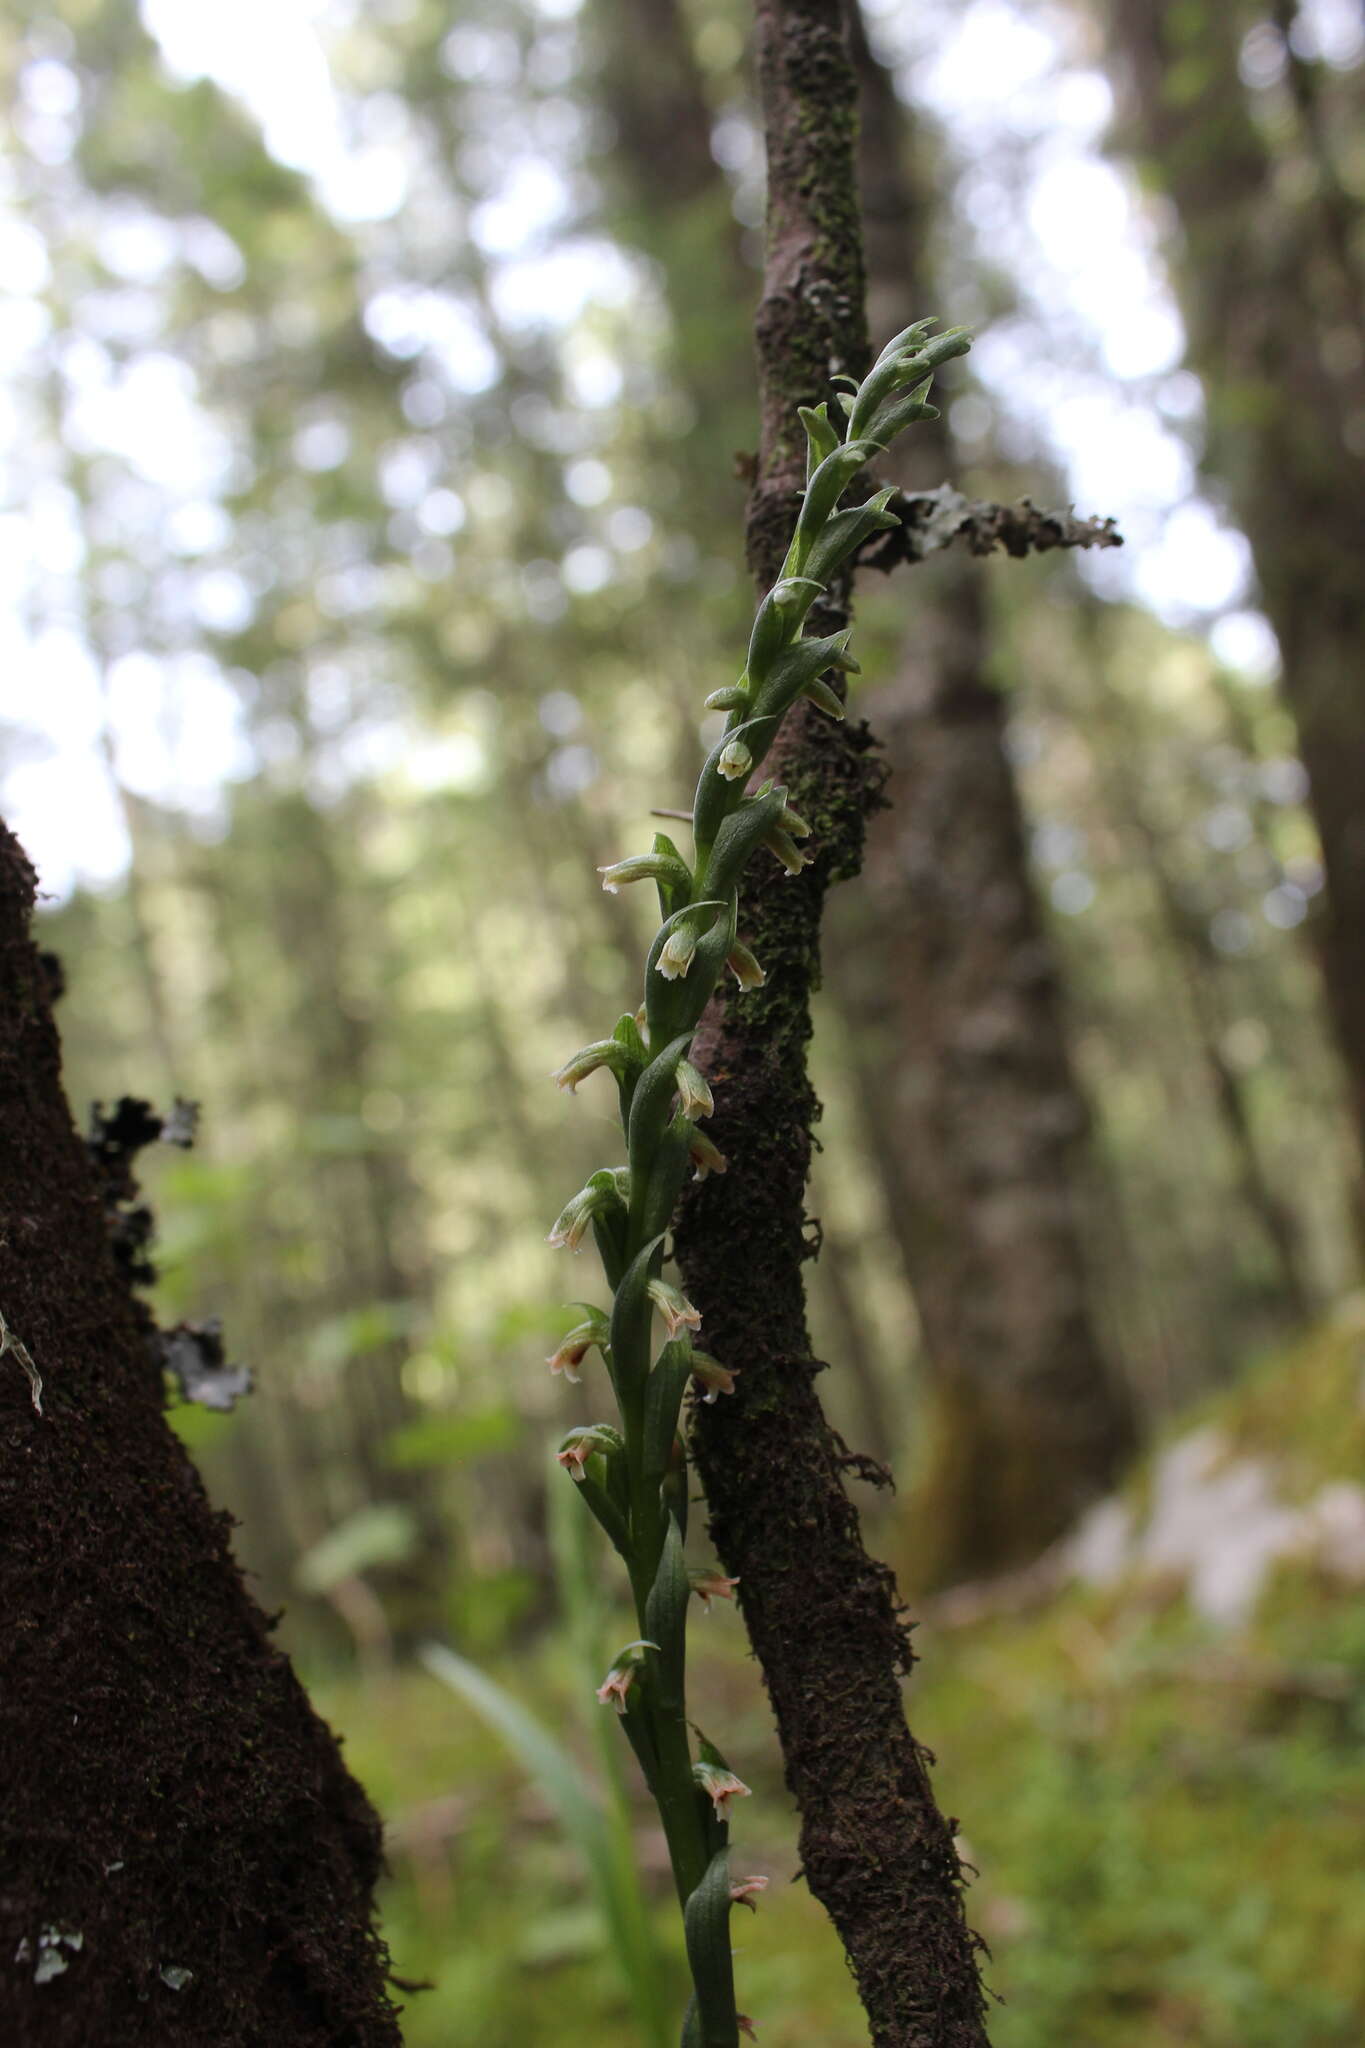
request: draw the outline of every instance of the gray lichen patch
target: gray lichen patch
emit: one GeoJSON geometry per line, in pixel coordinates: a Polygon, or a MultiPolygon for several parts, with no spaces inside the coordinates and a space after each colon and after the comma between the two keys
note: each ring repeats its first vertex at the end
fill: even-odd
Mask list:
{"type": "Polygon", "coordinates": [[[43,1412],[41,1397],[43,1384],[42,1379],[25,1345],[9,1327],[2,1312],[0,1312],[0,1358],[7,1353],[13,1356],[28,1379],[33,1408],[40,1416],[43,1412]]]}

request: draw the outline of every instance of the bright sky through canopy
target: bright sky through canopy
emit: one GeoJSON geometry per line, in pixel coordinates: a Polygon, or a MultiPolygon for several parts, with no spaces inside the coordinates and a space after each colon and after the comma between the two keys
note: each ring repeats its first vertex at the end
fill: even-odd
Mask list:
{"type": "MultiPolygon", "coordinates": [[[[972,365],[992,398],[1007,452],[1061,460],[1078,508],[1116,516],[1129,546],[1085,566],[1105,592],[1133,596],[1176,624],[1207,623],[1245,604],[1250,563],[1245,543],[1196,493],[1188,433],[1200,410],[1199,385],[1179,366],[1183,333],[1134,184],[1098,153],[1112,106],[1104,79],[1061,44],[1058,19],[997,0],[971,0],[919,50],[908,39],[899,54],[907,83],[941,116],[966,165],[959,197],[983,249],[1012,249],[1022,309],[980,333],[972,365]],[[1055,361],[1038,357],[1050,329],[1060,337],[1055,361]]],[[[75,499],[59,478],[32,475],[26,519],[6,518],[0,638],[5,807],[53,893],[118,875],[126,858],[126,830],[108,777],[107,754],[129,790],[205,815],[225,777],[248,771],[233,686],[208,653],[121,655],[103,679],[71,623],[24,623],[24,587],[78,571],[83,547],[75,499]]],[[[143,0],[142,16],[176,79],[211,78],[242,103],[275,158],[307,175],[327,209],[375,251],[409,199],[414,159],[398,120],[365,122],[333,82],[325,42],[337,12],[323,0],[236,0],[230,9],[190,0],[143,0]]],[[[137,336],[120,369],[96,343],[71,343],[63,369],[78,394],[68,413],[78,455],[115,451],[148,489],[129,517],[153,517],[188,563],[222,537],[221,495],[234,453],[198,399],[191,370],[159,347],[154,330],[137,336]]],[[[621,391],[621,369],[603,347],[575,330],[590,303],[627,304],[634,288],[631,266],[604,240],[556,236],[571,208],[554,158],[528,145],[509,155],[501,185],[469,209],[467,229],[489,264],[491,305],[508,330],[551,324],[564,332],[571,392],[582,407],[611,406],[621,391]]],[[[397,356],[436,347],[450,387],[473,398],[496,380],[499,361],[475,314],[453,296],[391,276],[369,292],[367,328],[397,356]]],[[[0,207],[0,252],[8,256],[0,326],[0,368],[32,371],[45,342],[47,259],[31,225],[0,207]]],[[[129,284],[120,318],[137,325],[137,285],[154,283],[177,253],[168,228],[148,213],[108,211],[100,258],[129,284]]],[[[190,628],[229,630],[250,612],[251,590],[231,569],[189,577],[190,628]]],[[[211,283],[230,286],[242,261],[228,238],[206,221],[189,256],[211,283]]],[[[461,28],[448,39],[451,74],[497,71],[497,37],[461,28]]],[[[337,426],[302,422],[294,451],[302,469],[326,470],[337,426]]],[[[579,592],[599,587],[614,571],[609,553],[579,546],[564,571],[579,592]]],[[[59,129],[68,71],[47,59],[30,85],[59,129]]],[[[868,6],[890,44],[920,32],[890,0],[868,6]]],[[[1322,5],[1323,45],[1350,62],[1338,9],[1322,5]]],[[[13,464],[26,465],[21,417],[0,424],[13,464]]],[[[1254,671],[1264,674],[1268,632],[1256,626],[1254,671]]],[[[1230,660],[1251,641],[1235,630],[1219,643],[1230,660]]],[[[438,549],[466,515],[456,522],[426,526],[438,549]]],[[[541,11],[562,19],[576,10],[558,0],[541,11]]],[[[379,753],[402,755],[398,732],[379,753]]]]}

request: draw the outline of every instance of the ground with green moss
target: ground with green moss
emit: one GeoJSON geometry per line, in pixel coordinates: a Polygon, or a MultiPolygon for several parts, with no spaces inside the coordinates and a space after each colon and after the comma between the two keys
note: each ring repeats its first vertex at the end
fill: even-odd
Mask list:
{"type": "MultiPolygon", "coordinates": [[[[1365,2035],[1365,1604],[1360,1591],[1303,1558],[1276,1565],[1251,1618],[1232,1630],[1197,1618],[1177,1581],[1131,1574],[1102,1591],[1072,1586],[1033,1601],[1009,1594],[964,1626],[930,1618],[916,1634],[922,1660],[911,1686],[912,1724],[938,1754],[937,1786],[977,1869],[970,1914],[989,1943],[995,2048],[1358,2048],[1365,2035]]],[[[642,2038],[624,1999],[580,1860],[525,1774],[467,1708],[422,1672],[318,1684],[319,1703],[347,1735],[349,1758],[393,1827],[386,1925],[400,1975],[434,1982],[409,1998],[404,2027],[411,2048],[475,2041],[482,2047],[626,2048],[642,2038]]],[[[736,1917],[737,1979],[766,2048],[860,2048],[867,2036],[835,1940],[796,1874],[795,1839],[759,1683],[735,1616],[722,1612],[694,1629],[695,1695],[755,1794],[735,1814],[736,1869],[773,1879],[758,1915],[736,1917]]],[[[1199,1413],[1241,1452],[1270,1459],[1288,1502],[1365,1472],[1365,1325],[1348,1314],[1199,1413]]],[[[595,1734],[566,1650],[550,1641],[499,1664],[499,1676],[595,1768],[595,1734]]],[[[642,1878],[682,2001],[665,1854],[643,1804],[636,1811],[642,1878]]]]}

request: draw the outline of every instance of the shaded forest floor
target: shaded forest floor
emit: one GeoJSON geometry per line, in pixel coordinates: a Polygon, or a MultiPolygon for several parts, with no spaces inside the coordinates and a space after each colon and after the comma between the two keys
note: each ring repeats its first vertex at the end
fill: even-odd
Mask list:
{"type": "MultiPolygon", "coordinates": [[[[1109,1584],[1001,1592],[967,1620],[949,1608],[918,1631],[923,1662],[912,1685],[912,1726],[938,1754],[938,1787],[978,1869],[970,1915],[990,1944],[996,2048],[1158,2048],[1357,2048],[1365,2028],[1365,1888],[1359,1881],[1365,1822],[1365,1621],[1347,1515],[1331,1555],[1293,1536],[1231,1619],[1166,1556],[1111,1567],[1109,1584]]],[[[392,1826],[385,1927],[401,1974],[436,1984],[410,2000],[404,2024],[410,2048],[462,2039],[497,2048],[554,2040],[560,2048],[633,2048],[637,2039],[577,1857],[523,1773],[471,1713],[423,1673],[314,1684],[318,1705],[347,1736],[349,1759],[392,1826]]],[[[772,1876],[760,1914],[736,1930],[738,1979],[765,2048],[861,2048],[867,2037],[832,1933],[795,1875],[794,1835],[757,1679],[735,1617],[722,1613],[695,1629],[696,1693],[756,1795],[735,1814],[736,1870],[772,1876]]],[[[1126,1497],[1134,1528],[1150,1517],[1173,1451],[1203,1430],[1212,1478],[1238,1488],[1251,1472],[1270,1480],[1282,1522],[1334,1485],[1339,1508],[1365,1469],[1365,1312],[1355,1303],[1334,1323],[1189,1419],[1134,1479],[1126,1497]]],[[[502,1679],[593,1764],[592,1732],[560,1651],[549,1645],[499,1667],[502,1679]]],[[[663,1948],[674,1941],[665,1859],[642,1807],[638,1829],[663,1948]]]]}

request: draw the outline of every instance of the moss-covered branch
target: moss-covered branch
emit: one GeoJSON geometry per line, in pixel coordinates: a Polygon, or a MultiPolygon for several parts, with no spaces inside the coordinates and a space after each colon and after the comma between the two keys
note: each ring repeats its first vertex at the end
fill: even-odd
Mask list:
{"type": "MultiPolygon", "coordinates": [[[[790,1785],[799,1805],[804,1873],[843,1938],[878,2048],[977,2048],[986,2038],[975,1942],[966,1925],[952,1824],[936,1808],[923,1753],[906,1726],[899,1683],[912,1658],[890,1574],[868,1556],[841,1478],[840,1448],[820,1409],[804,1309],[805,1196],[815,1104],[806,1069],[810,993],[818,978],[820,914],[829,882],[856,871],[875,778],[866,730],[850,720],[831,731],[810,707],[798,706],[778,737],[768,763],[812,828],[815,861],[794,878],[756,869],[740,895],[739,930],[764,958],[768,984],[714,1005],[702,1021],[693,1055],[719,1090],[715,1137],[732,1161],[728,1176],[688,1189],[677,1227],[677,1251],[691,1297],[703,1311],[710,1347],[744,1366],[733,1403],[698,1410],[691,1440],[710,1506],[712,1536],[726,1572],[740,1579],[743,1611],[774,1705],[790,1785]]],[[[805,484],[796,409],[828,399],[836,373],[859,374],[867,358],[855,160],[856,93],[837,0],[759,0],[758,52],[770,175],[767,257],[757,332],[762,412],[760,454],[748,520],[748,559],[761,588],[779,572],[805,484]]],[[[843,625],[847,587],[833,586],[813,624],[822,633],[843,625]]]]}

